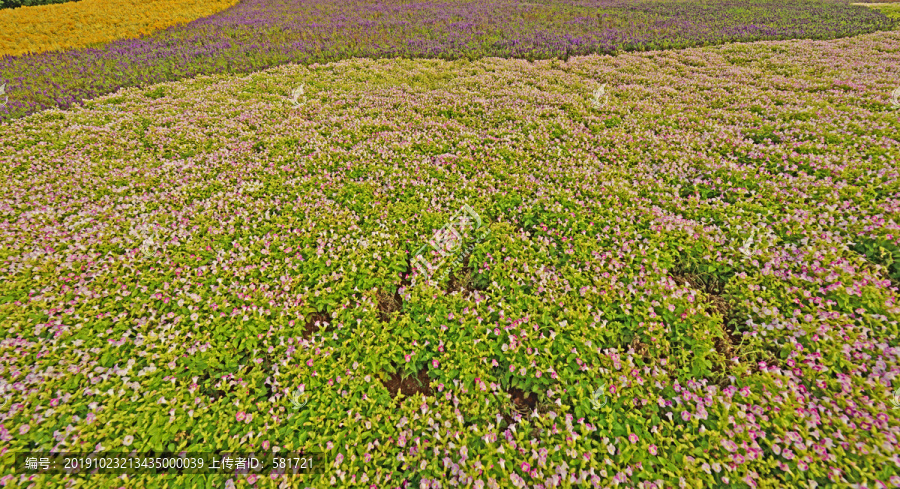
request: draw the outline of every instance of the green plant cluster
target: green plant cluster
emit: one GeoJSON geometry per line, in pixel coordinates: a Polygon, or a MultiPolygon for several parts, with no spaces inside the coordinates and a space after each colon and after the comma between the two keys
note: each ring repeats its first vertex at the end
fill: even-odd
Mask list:
{"type": "MultiPolygon", "coordinates": [[[[95,488],[284,487],[830,487],[898,485],[900,411],[894,407],[900,363],[896,264],[900,216],[900,120],[890,101],[900,32],[886,32],[827,42],[786,41],[538,62],[496,59],[447,61],[359,59],[306,67],[295,64],[244,77],[221,75],[120,92],[74,111],[43,111],[0,128],[0,307],[0,387],[9,404],[0,411],[0,440],[6,450],[249,452],[317,451],[326,459],[324,474],[291,479],[235,475],[93,476],[86,483],[95,488]],[[463,268],[445,283],[412,283],[412,256],[466,203],[491,232],[473,248],[463,268]],[[287,96],[303,83],[307,102],[296,108],[287,96]],[[592,93],[605,83],[608,102],[592,106],[592,93]],[[594,402],[601,385],[607,402],[594,402]]],[[[0,482],[7,487],[68,487],[80,482],[64,475],[25,477],[0,458],[0,482]]]]}

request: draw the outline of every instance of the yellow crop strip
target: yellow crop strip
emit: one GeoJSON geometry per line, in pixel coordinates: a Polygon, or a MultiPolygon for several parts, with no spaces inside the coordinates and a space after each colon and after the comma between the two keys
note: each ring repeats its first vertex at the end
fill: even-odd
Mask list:
{"type": "Polygon", "coordinates": [[[0,55],[18,55],[92,46],[117,40],[140,37],[178,24],[185,23],[217,13],[237,4],[240,0],[82,0],[74,2],[0,10],[0,55]]]}
{"type": "Polygon", "coordinates": [[[858,5],[868,7],[878,11],[888,17],[896,19],[900,19],[900,2],[895,3],[854,3],[851,5],[858,5]]]}

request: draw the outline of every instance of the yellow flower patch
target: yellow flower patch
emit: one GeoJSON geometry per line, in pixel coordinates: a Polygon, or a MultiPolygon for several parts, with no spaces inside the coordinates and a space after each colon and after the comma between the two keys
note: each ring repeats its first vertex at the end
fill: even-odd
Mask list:
{"type": "Polygon", "coordinates": [[[19,55],[49,51],[96,46],[116,40],[141,37],[175,25],[188,22],[217,13],[237,4],[240,0],[81,0],[74,2],[0,10],[0,55],[19,55]]]}

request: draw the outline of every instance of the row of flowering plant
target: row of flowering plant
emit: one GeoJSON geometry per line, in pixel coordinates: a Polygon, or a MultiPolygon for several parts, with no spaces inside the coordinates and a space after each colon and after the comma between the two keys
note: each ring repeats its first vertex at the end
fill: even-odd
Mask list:
{"type": "Polygon", "coordinates": [[[747,0],[739,4],[725,0],[646,0],[624,3],[612,0],[524,2],[517,0],[466,1],[451,0],[440,3],[409,3],[388,7],[370,0],[154,0],[85,0],[61,4],[0,11],[0,79],[9,81],[10,104],[0,110],[0,120],[9,120],[50,108],[66,109],[84,104],[83,100],[115,92],[118,88],[145,86],[206,75],[253,72],[292,62],[308,64],[356,58],[409,58],[474,59],[484,57],[509,57],[536,60],[593,54],[680,48],[725,43],[801,38],[830,39],[894,28],[896,21],[866,7],[830,0],[747,0]]]}

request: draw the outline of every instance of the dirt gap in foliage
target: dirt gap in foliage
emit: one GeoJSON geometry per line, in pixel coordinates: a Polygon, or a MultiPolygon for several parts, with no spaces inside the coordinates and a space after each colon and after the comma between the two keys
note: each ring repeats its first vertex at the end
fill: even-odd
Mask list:
{"type": "Polygon", "coordinates": [[[691,287],[703,293],[708,303],[706,312],[711,315],[717,314],[723,319],[720,325],[721,336],[714,339],[715,350],[724,359],[724,363],[717,361],[713,361],[712,370],[724,379],[729,374],[732,363],[732,359],[738,356],[737,347],[740,343],[740,335],[734,330],[738,320],[724,296],[724,292],[727,281],[708,274],[698,274],[682,271],[675,271],[670,277],[679,285],[691,287]]]}
{"type": "Polygon", "coordinates": [[[328,314],[321,312],[317,312],[310,315],[307,319],[302,336],[305,339],[309,339],[317,332],[324,328],[325,331],[331,331],[333,328],[330,323],[328,314]]]}
{"type": "Polygon", "coordinates": [[[533,412],[537,405],[537,395],[534,393],[527,393],[518,388],[512,387],[507,391],[512,398],[512,401],[515,406],[517,411],[521,414],[527,414],[533,412]]]}
{"type": "Polygon", "coordinates": [[[470,292],[474,290],[472,278],[472,269],[466,266],[449,274],[449,279],[447,293],[469,291],[470,292]]]}
{"type": "Polygon", "coordinates": [[[396,397],[398,392],[407,397],[420,393],[426,396],[430,396],[433,392],[430,386],[430,378],[427,372],[427,368],[423,367],[416,375],[403,378],[402,374],[399,370],[388,377],[383,383],[388,390],[392,398],[396,397]]]}
{"type": "Polygon", "coordinates": [[[538,401],[536,393],[528,393],[516,387],[510,387],[507,391],[511,398],[514,410],[513,412],[502,412],[498,413],[502,418],[506,425],[501,424],[500,429],[504,429],[511,425],[516,423],[514,416],[515,414],[524,417],[531,413],[537,408],[539,412],[546,411],[542,409],[538,409],[538,401]]]}
{"type": "Polygon", "coordinates": [[[470,264],[470,259],[471,255],[466,255],[463,260],[460,268],[449,274],[449,279],[447,291],[449,293],[458,291],[470,293],[476,291],[484,291],[484,288],[475,283],[475,274],[473,269],[470,264]]]}
{"type": "Polygon", "coordinates": [[[719,314],[723,318],[722,327],[723,336],[716,339],[716,350],[730,360],[735,355],[735,346],[740,344],[741,336],[735,330],[736,319],[724,295],[726,281],[711,277],[704,278],[695,274],[687,273],[674,273],[670,276],[677,284],[689,286],[702,292],[706,295],[709,303],[707,310],[708,314],[719,314]]]}
{"type": "Polygon", "coordinates": [[[384,322],[389,322],[393,316],[394,313],[402,310],[402,305],[403,301],[398,288],[397,291],[392,294],[386,291],[379,289],[377,293],[378,309],[379,318],[384,322]]]}

